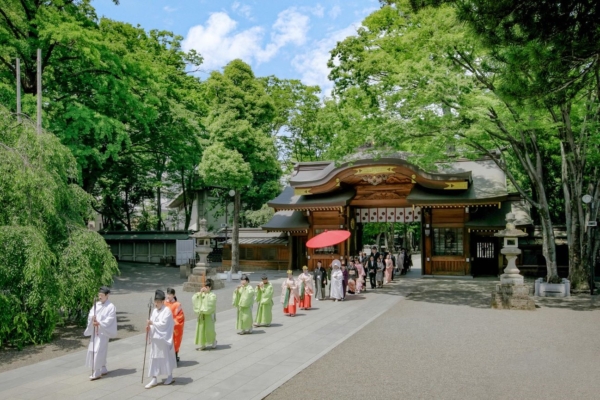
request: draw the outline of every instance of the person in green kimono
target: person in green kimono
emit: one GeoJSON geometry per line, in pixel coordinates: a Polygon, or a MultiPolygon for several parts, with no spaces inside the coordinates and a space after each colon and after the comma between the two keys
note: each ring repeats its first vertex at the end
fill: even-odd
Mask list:
{"type": "Polygon", "coordinates": [[[270,327],[272,320],[272,313],[273,301],[272,299],[274,290],[272,285],[270,283],[266,274],[262,274],[262,284],[257,285],[256,292],[256,302],[259,304],[254,325],[256,327],[263,326],[270,327]]]}
{"type": "Polygon", "coordinates": [[[217,344],[215,327],[216,315],[216,303],[217,299],[215,294],[211,291],[213,284],[212,279],[208,278],[206,281],[205,286],[198,292],[193,295],[192,299],[194,312],[198,315],[195,339],[195,344],[201,346],[196,350],[205,350],[207,347],[216,348],[217,344]]]}
{"type": "Polygon", "coordinates": [[[236,329],[239,330],[238,334],[248,334],[252,333],[252,325],[253,321],[252,312],[252,306],[254,302],[254,297],[255,295],[254,290],[249,283],[249,277],[244,274],[241,278],[241,284],[236,289],[233,294],[233,306],[237,308],[237,312],[236,329]]]}

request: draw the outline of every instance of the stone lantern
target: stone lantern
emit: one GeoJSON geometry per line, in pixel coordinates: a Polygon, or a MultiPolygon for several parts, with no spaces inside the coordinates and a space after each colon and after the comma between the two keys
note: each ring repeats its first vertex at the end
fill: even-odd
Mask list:
{"type": "Polygon", "coordinates": [[[188,282],[184,282],[183,289],[184,291],[193,292],[197,292],[203,287],[205,280],[209,278],[213,280],[213,290],[224,287],[224,283],[218,278],[215,268],[211,268],[207,261],[207,257],[212,250],[211,241],[215,236],[207,231],[206,226],[207,221],[204,218],[199,221],[200,230],[189,236],[195,239],[196,242],[195,251],[198,255],[199,261],[193,269],[188,278],[188,282]]]}
{"type": "Polygon", "coordinates": [[[518,237],[528,236],[525,232],[516,228],[514,223],[515,217],[513,213],[507,213],[506,218],[507,223],[505,229],[495,234],[496,237],[503,237],[503,247],[500,252],[507,258],[507,265],[503,273],[500,277],[500,284],[496,285],[496,290],[492,294],[492,308],[503,309],[516,309],[535,310],[535,302],[529,297],[530,288],[524,284],[524,279],[516,265],[516,257],[522,253],[518,246],[518,237]]]}

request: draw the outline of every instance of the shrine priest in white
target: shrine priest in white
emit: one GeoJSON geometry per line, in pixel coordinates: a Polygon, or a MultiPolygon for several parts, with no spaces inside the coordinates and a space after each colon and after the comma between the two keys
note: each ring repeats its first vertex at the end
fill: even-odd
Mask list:
{"type": "Polygon", "coordinates": [[[156,290],[154,301],[155,308],[153,310],[150,318],[147,322],[147,328],[149,340],[151,344],[150,360],[150,364],[148,376],[152,378],[151,382],[144,387],[148,389],[158,385],[157,376],[166,374],[167,378],[163,383],[165,385],[171,385],[174,381],[172,374],[177,365],[176,360],[173,337],[174,327],[174,320],[170,308],[164,305],[165,293],[161,290],[156,290]]]}
{"type": "Polygon", "coordinates": [[[102,287],[99,289],[98,300],[92,307],[88,315],[87,327],[83,336],[91,336],[86,359],[86,366],[93,369],[89,380],[95,380],[99,379],[108,372],[106,365],[107,361],[108,343],[110,338],[115,338],[117,334],[117,328],[116,307],[108,299],[110,291],[108,287],[102,287]]]}

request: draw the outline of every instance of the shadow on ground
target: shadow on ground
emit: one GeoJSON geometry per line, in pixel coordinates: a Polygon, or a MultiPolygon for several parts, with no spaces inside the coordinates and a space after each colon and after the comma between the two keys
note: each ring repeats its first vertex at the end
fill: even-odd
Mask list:
{"type": "Polygon", "coordinates": [[[32,361],[36,362],[41,353],[46,352],[54,353],[57,352],[62,354],[79,350],[85,346],[89,339],[82,336],[84,328],[76,325],[69,325],[67,326],[60,326],[56,327],[53,337],[53,341],[51,343],[38,346],[28,346],[20,350],[13,348],[4,348],[0,349],[0,373],[20,366],[27,365],[32,361]]]}
{"type": "MultiPolygon", "coordinates": [[[[491,295],[499,281],[495,278],[486,277],[469,280],[418,279],[402,279],[375,291],[388,295],[405,296],[407,300],[414,301],[464,306],[483,309],[491,308],[491,295]]],[[[537,307],[560,308],[576,311],[593,311],[600,310],[600,296],[591,296],[587,294],[574,294],[568,298],[549,298],[533,297],[537,307]]],[[[533,280],[526,279],[526,284],[530,286],[533,294],[533,280]]]]}
{"type": "Polygon", "coordinates": [[[114,277],[114,283],[111,290],[117,291],[121,294],[136,292],[154,292],[158,282],[165,287],[169,287],[181,285],[186,279],[179,278],[179,275],[173,273],[173,268],[153,264],[133,263],[119,262],[119,268],[122,274],[114,277]]]}

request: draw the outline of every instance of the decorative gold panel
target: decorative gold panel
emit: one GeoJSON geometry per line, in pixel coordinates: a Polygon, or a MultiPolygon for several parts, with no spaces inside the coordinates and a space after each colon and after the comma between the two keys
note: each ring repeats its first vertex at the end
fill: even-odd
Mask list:
{"type": "Polygon", "coordinates": [[[464,181],[462,182],[446,183],[446,188],[445,186],[444,190],[461,190],[468,189],[468,182],[464,181]]]}
{"type": "Polygon", "coordinates": [[[309,188],[295,188],[294,191],[294,195],[308,195],[312,194],[311,191],[313,189],[309,188]]]}
{"type": "Polygon", "coordinates": [[[373,167],[355,168],[356,173],[354,174],[357,175],[366,175],[387,174],[391,174],[395,173],[394,168],[396,167],[392,166],[375,166],[373,167]]]}

